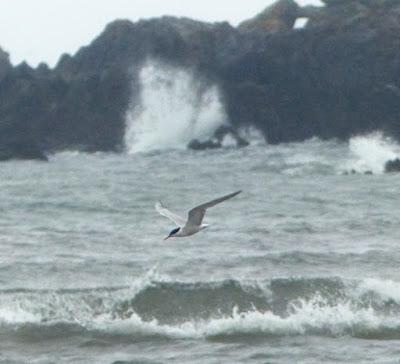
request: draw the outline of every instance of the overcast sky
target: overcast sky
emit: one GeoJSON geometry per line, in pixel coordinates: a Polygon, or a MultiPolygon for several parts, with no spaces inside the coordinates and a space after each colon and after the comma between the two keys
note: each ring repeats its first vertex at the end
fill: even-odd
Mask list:
{"type": "MultiPolygon", "coordinates": [[[[234,25],[245,19],[252,17],[274,1],[270,0],[79,0],[0,0],[0,46],[10,54],[12,63],[17,64],[25,60],[33,66],[43,61],[53,67],[62,53],[75,53],[78,48],[91,42],[104,28],[107,23],[118,18],[125,18],[135,21],[141,18],[157,17],[163,15],[184,16],[207,21],[228,21],[234,25]]],[[[298,4],[319,4],[319,0],[298,0],[298,4]]]]}

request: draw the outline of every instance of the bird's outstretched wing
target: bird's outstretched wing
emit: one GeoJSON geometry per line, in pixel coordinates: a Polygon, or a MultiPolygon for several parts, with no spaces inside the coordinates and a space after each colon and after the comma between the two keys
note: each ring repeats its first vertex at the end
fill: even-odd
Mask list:
{"type": "Polygon", "coordinates": [[[177,215],[170,211],[162,205],[161,201],[157,201],[155,205],[155,209],[162,215],[166,217],[172,221],[179,227],[185,225],[186,221],[187,220],[181,217],[182,216],[177,215]]]}
{"type": "Polygon", "coordinates": [[[207,208],[213,207],[214,206],[237,195],[242,192],[241,190],[221,197],[200,205],[190,210],[188,214],[188,219],[186,223],[186,226],[197,226],[201,225],[207,208]]]}

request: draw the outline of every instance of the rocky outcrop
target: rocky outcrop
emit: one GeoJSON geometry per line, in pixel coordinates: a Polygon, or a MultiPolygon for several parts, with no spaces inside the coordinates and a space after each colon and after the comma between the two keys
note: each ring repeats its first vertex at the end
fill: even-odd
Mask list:
{"type": "Polygon", "coordinates": [[[268,7],[254,18],[247,20],[238,25],[240,30],[253,31],[278,32],[293,29],[295,23],[299,15],[299,10],[300,8],[294,0],[279,0],[268,7]]]}
{"type": "Polygon", "coordinates": [[[0,82],[10,72],[12,68],[12,66],[9,60],[9,54],[2,49],[0,47],[0,82]]]}
{"type": "Polygon", "coordinates": [[[225,70],[224,79],[231,122],[236,125],[242,125],[248,120],[262,130],[268,142],[276,143],[307,139],[314,136],[345,139],[357,134],[377,130],[381,130],[400,139],[400,128],[398,122],[400,114],[399,84],[400,64],[400,39],[394,35],[400,30],[400,3],[396,1],[386,1],[372,2],[351,0],[344,2],[338,2],[320,9],[318,17],[311,18],[306,28],[287,32],[280,32],[268,37],[255,48],[235,60],[225,70]]]}
{"type": "Polygon", "coordinates": [[[50,70],[43,64],[34,70],[25,63],[13,68],[0,83],[0,146],[9,140],[29,137],[45,152],[67,149],[76,149],[84,151],[122,151],[125,128],[125,114],[129,106],[135,103],[140,86],[137,79],[142,64],[149,58],[161,59],[163,62],[190,68],[205,79],[214,77],[217,64],[233,54],[237,46],[234,29],[226,23],[210,24],[187,19],[165,17],[136,23],[120,20],[109,24],[101,35],[88,46],[81,48],[75,56],[63,55],[54,70],[50,70]]]}
{"type": "Polygon", "coordinates": [[[218,149],[222,147],[222,145],[219,141],[211,139],[209,140],[203,141],[199,141],[198,139],[194,139],[188,144],[188,148],[194,150],[201,150],[214,149],[218,149]]]}
{"type": "Polygon", "coordinates": [[[32,141],[28,139],[19,139],[19,140],[3,142],[0,146],[0,161],[7,161],[12,159],[27,160],[48,161],[47,157],[39,147],[32,141]]]}
{"type": "Polygon", "coordinates": [[[138,75],[143,63],[150,58],[190,69],[198,78],[219,86],[232,130],[253,126],[262,132],[269,144],[303,140],[313,136],[345,139],[357,134],[379,129],[400,140],[400,39],[397,35],[400,30],[400,2],[392,0],[327,0],[324,7],[301,7],[291,0],[280,0],[259,15],[235,28],[226,23],[210,24],[183,18],[166,17],[133,23],[127,20],[119,20],[112,23],[89,46],[81,48],[75,56],[64,55],[53,71],[43,64],[34,69],[25,64],[12,68],[5,52],[0,50],[0,148],[11,140],[19,145],[27,140],[45,153],[63,149],[78,149],[88,151],[121,151],[123,142],[126,110],[140,101],[138,75]],[[293,29],[296,18],[309,17],[308,25],[302,29],[293,29]]]}
{"type": "Polygon", "coordinates": [[[222,148],[225,137],[230,137],[236,147],[245,147],[249,145],[249,142],[240,135],[236,129],[229,126],[221,126],[214,132],[214,138],[203,141],[199,141],[198,139],[194,139],[188,144],[188,148],[194,150],[198,150],[215,149],[222,148]]]}
{"type": "Polygon", "coordinates": [[[384,169],[386,173],[400,172],[400,160],[399,158],[395,158],[397,159],[387,161],[385,164],[385,168],[384,169]]]}

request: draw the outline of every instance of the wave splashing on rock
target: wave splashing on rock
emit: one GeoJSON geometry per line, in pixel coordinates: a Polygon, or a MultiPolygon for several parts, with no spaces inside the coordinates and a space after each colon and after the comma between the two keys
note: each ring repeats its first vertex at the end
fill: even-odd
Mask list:
{"type": "Polygon", "coordinates": [[[368,135],[352,137],[349,142],[349,147],[352,158],[348,165],[348,170],[353,170],[359,173],[371,172],[374,174],[382,174],[385,170],[385,164],[389,161],[394,160],[400,156],[400,146],[390,138],[385,136],[380,132],[376,132],[368,135]]]}
{"type": "Polygon", "coordinates": [[[189,70],[180,68],[152,61],[145,64],[139,73],[141,92],[139,105],[129,110],[126,117],[126,125],[125,146],[128,153],[145,152],[151,150],[185,148],[192,139],[205,140],[212,138],[217,128],[226,123],[226,116],[224,107],[220,100],[218,87],[198,78],[189,70]]]}

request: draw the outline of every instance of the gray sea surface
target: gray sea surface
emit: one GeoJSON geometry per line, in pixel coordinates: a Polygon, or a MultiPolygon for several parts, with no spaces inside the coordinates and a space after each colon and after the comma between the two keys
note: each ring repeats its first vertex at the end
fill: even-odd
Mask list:
{"type": "Polygon", "coordinates": [[[399,150],[394,143],[374,135],[353,140],[349,143],[317,140],[274,146],[255,144],[243,149],[227,148],[212,151],[164,150],[130,155],[63,153],[52,156],[49,163],[27,162],[1,163],[0,171],[0,363],[327,363],[400,363],[400,213],[399,174],[382,174],[384,161],[399,150]],[[211,224],[209,228],[189,238],[162,240],[175,225],[154,211],[154,203],[160,198],[169,209],[181,214],[197,204],[242,188],[242,194],[208,211],[205,222],[211,224]],[[375,174],[364,175],[368,169],[375,174]]]}

